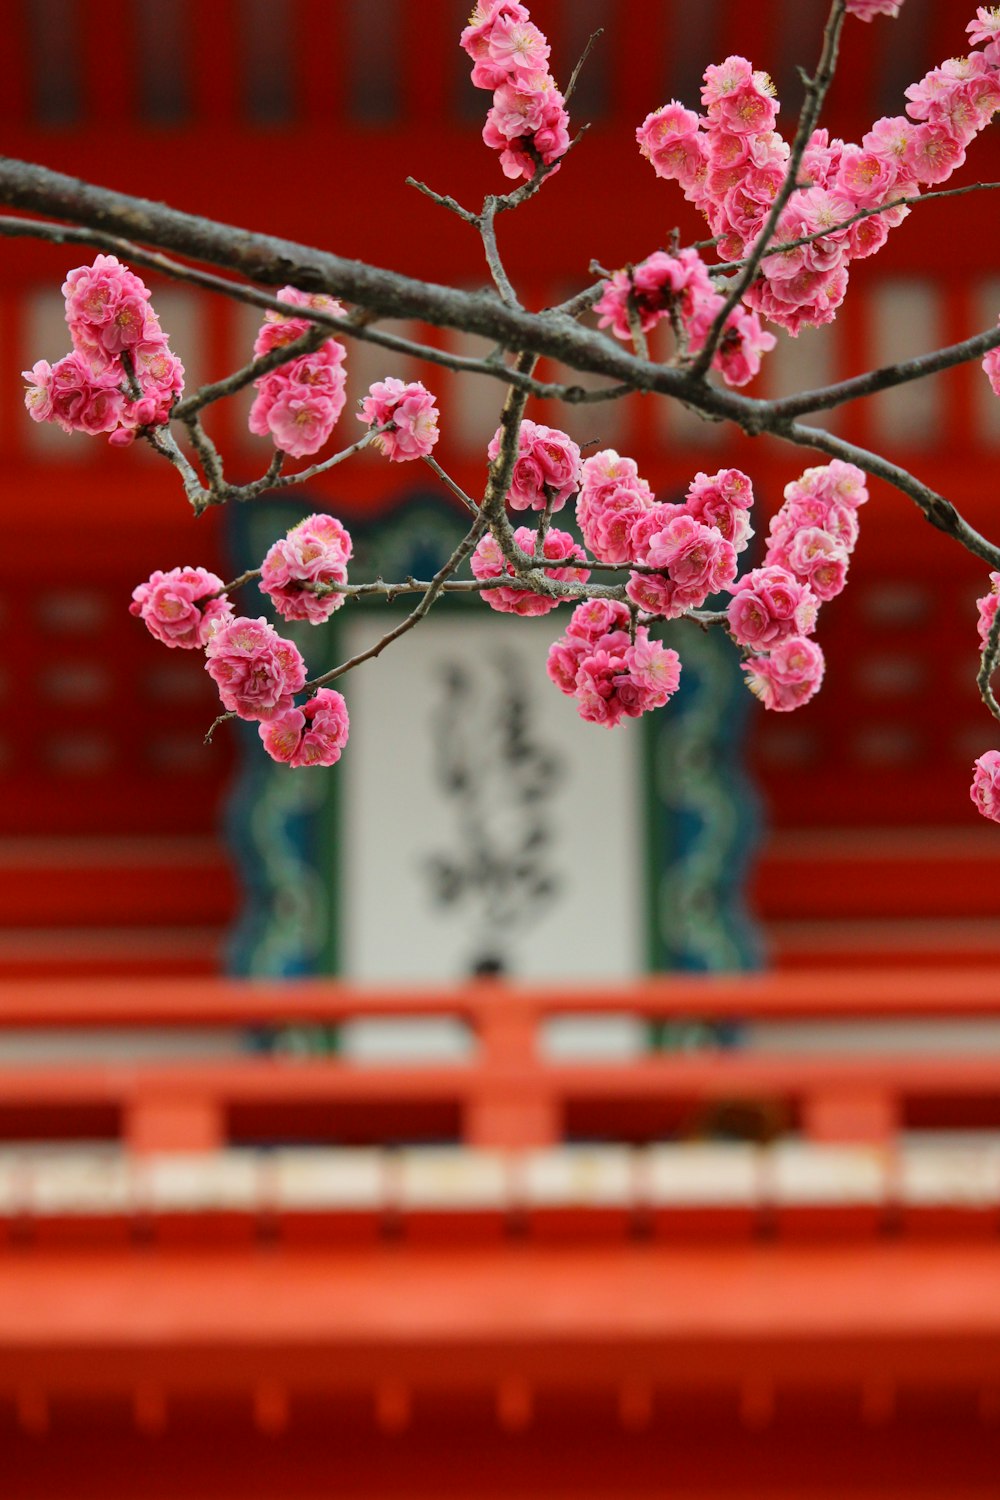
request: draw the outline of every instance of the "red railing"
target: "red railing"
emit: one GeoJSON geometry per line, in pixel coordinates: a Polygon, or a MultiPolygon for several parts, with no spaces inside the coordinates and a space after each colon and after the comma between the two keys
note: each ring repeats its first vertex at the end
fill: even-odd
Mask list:
{"type": "Polygon", "coordinates": [[[709,1129],[714,1111],[736,1105],[766,1110],[778,1124],[815,1140],[885,1140],[902,1126],[1000,1128],[1000,1054],[968,1044],[958,1050],[908,1052],[904,1029],[897,1042],[874,1053],[834,1042],[820,1056],[783,1053],[760,1042],[751,1047],[708,1046],[686,1053],[647,1050],[628,1061],[561,1060],[545,1055],[542,1036],[547,1021],[571,1015],[632,1015],[652,1024],[673,1019],[708,1022],[935,1021],[1000,1018],[1000,971],[971,969],[949,973],[882,971],[656,980],[615,991],[595,988],[527,989],[486,982],[454,991],[370,991],[327,983],[261,984],[187,982],[9,984],[0,1003],[0,1028],[7,1030],[192,1027],[235,1028],[233,1055],[209,1060],[44,1063],[0,1069],[0,1136],[65,1139],[68,1133],[121,1139],[138,1151],[216,1148],[226,1143],[292,1139],[359,1144],[438,1139],[485,1147],[536,1147],[573,1139],[641,1141],[686,1137],[709,1129]],[[469,1054],[454,1060],[363,1065],[337,1054],[309,1057],[239,1051],[241,1027],[260,1044],[291,1023],[330,1027],[358,1019],[452,1016],[470,1028],[469,1054]]]}

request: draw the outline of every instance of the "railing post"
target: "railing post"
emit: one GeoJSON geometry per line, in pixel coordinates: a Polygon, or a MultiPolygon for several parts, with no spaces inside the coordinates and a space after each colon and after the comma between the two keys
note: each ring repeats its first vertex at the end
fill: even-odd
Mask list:
{"type": "Polygon", "coordinates": [[[127,1148],[136,1154],[147,1154],[159,1152],[198,1152],[218,1150],[225,1144],[225,1124],[221,1102],[209,1096],[183,1092],[145,1092],[139,1091],[125,1105],[124,1133],[127,1148]]]}
{"type": "Polygon", "coordinates": [[[538,1055],[540,1017],[537,1012],[506,993],[498,983],[484,1006],[477,1011],[476,1021],[479,1049],[476,1083],[467,1100],[463,1120],[465,1143],[471,1146],[497,1148],[539,1147],[555,1144],[562,1134],[559,1104],[546,1083],[545,1069],[538,1055]]]}
{"type": "Polygon", "coordinates": [[[846,1085],[840,1089],[826,1088],[805,1095],[802,1104],[802,1131],[809,1140],[817,1142],[848,1142],[883,1143],[893,1139],[899,1128],[899,1107],[897,1099],[887,1091],[872,1087],[846,1085]]]}

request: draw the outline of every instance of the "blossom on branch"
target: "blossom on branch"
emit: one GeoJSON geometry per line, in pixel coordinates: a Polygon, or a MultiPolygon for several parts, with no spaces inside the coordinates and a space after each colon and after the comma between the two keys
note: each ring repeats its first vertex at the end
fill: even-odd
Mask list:
{"type": "Polygon", "coordinates": [[[213,573],[201,568],[175,568],[167,572],[155,571],[148,580],[133,590],[130,614],[141,618],[153,637],[170,648],[196,649],[205,646],[216,625],[232,616],[234,607],[223,593],[223,581],[213,573]]]}
{"type": "Polygon", "coordinates": [[[309,766],[331,766],[338,761],[348,738],[349,718],[346,702],[339,692],[326,688],[320,690],[300,708],[291,705],[282,709],[267,721],[260,723],[258,731],[264,747],[271,759],[294,768],[309,766]]]}
{"type": "Polygon", "coordinates": [[[375,383],[370,387],[368,396],[362,400],[358,419],[372,428],[383,428],[375,440],[382,451],[390,461],[401,462],[428,456],[439,438],[438,424],[439,412],[432,394],[419,382],[405,383],[397,378],[389,377],[384,381],[375,383]]]}
{"type": "Polygon", "coordinates": [[[322,585],[346,583],[347,564],[352,554],[352,540],[346,528],[334,517],[320,513],[304,518],[273,544],[261,564],[260,588],[271,600],[278,613],[286,620],[303,619],[317,625],[329,618],[344,603],[344,595],[336,591],[323,592],[322,585]]]}
{"type": "Polygon", "coordinates": [[[224,708],[243,719],[266,721],[290,707],[292,696],[303,688],[306,678],[304,662],[296,646],[279,636],[262,616],[256,620],[238,617],[223,623],[214,622],[206,647],[206,669],[217,685],[224,708]]]}

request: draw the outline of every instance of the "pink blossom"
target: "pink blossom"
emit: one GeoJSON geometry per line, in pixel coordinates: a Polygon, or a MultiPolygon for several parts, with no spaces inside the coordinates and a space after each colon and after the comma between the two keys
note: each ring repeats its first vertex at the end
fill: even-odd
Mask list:
{"type": "Polygon", "coordinates": [[[597,452],[582,463],[581,486],[576,501],[577,519],[586,545],[600,562],[619,563],[633,560],[630,537],[633,525],[653,504],[653,495],[647,483],[639,475],[634,461],[610,449],[597,452]]]}
{"type": "Polygon", "coordinates": [[[515,0],[479,0],[474,7],[468,24],[460,35],[460,45],[474,61],[487,55],[493,30],[497,23],[504,20],[509,21],[527,22],[531,17],[527,7],[515,0]]]}
{"type": "Polygon", "coordinates": [[[636,138],[643,155],[649,159],[658,176],[668,179],[679,179],[683,186],[704,160],[704,148],[698,136],[698,116],[675,100],[666,106],[648,115],[636,132],[636,138]]]}
{"type": "Polygon", "coordinates": [[[815,526],[798,530],[785,551],[785,565],[801,582],[807,582],[817,598],[825,602],[839,594],[845,585],[848,566],[848,551],[826,531],[815,526]]]}
{"type": "Polygon", "coordinates": [[[635,717],[665,704],[679,685],[680,662],[676,652],[649,638],[647,627],[636,628],[634,643],[626,629],[615,627],[628,621],[628,611],[622,606],[615,606],[625,617],[610,610],[602,616],[613,628],[598,634],[601,612],[591,608],[603,601],[590,601],[578,607],[567,633],[550,648],[547,667],[549,677],[563,693],[576,697],[581,718],[611,728],[624,717],[635,717]]]}
{"type": "Polygon", "coordinates": [[[755,656],[741,668],[747,675],[747,685],[769,710],[782,712],[791,711],[807,703],[821,687],[825,665],[822,651],[817,643],[800,636],[791,636],[777,643],[768,655],[755,656]]]}
{"type": "Polygon", "coordinates": [[[346,565],[352,554],[351,538],[345,527],[334,517],[319,512],[303,519],[272,545],[262,563],[260,589],[271,598],[278,613],[285,619],[305,619],[316,625],[324,621],[343,604],[345,595],[337,591],[317,592],[316,586],[345,583],[347,578],[346,565]]]}
{"type": "Polygon", "coordinates": [[[991,821],[1000,822],[1000,752],[993,750],[985,753],[974,762],[974,775],[970,791],[971,798],[980,814],[991,821]]]}
{"type": "MultiPolygon", "coordinates": [[[[554,511],[561,509],[570,495],[579,488],[581,481],[581,463],[579,447],[566,433],[525,419],[520,425],[518,437],[518,455],[515,461],[507,501],[516,510],[544,510],[548,503],[554,511]]],[[[488,447],[488,457],[494,462],[499,455],[502,429],[498,429],[488,447]]]]}
{"type": "MultiPolygon", "coordinates": [[[[561,597],[541,594],[525,589],[503,587],[484,590],[482,596],[493,609],[523,616],[540,616],[548,613],[562,602],[561,597]]],[[[489,580],[507,575],[515,577],[515,567],[507,562],[495,538],[490,533],[479,542],[471,559],[471,570],[478,580],[489,580]]],[[[584,552],[568,533],[550,527],[543,542],[543,558],[554,561],[587,561],[584,552]]],[[[589,570],[578,567],[547,568],[543,571],[546,577],[558,582],[585,582],[589,577],[589,570]]],[[[532,528],[522,527],[515,530],[514,539],[518,547],[530,556],[534,557],[537,537],[532,528]]]]}
{"type": "Polygon", "coordinates": [[[1000,572],[991,571],[990,576],[991,587],[989,592],[977,600],[979,641],[981,648],[986,648],[989,634],[1000,603],[1000,572]]]}
{"type": "Polygon", "coordinates": [[[23,375],[30,383],[25,395],[25,403],[30,416],[37,421],[53,421],[65,432],[82,431],[91,435],[115,431],[125,411],[125,399],[118,383],[119,376],[107,368],[96,374],[86,357],[75,350],[51,367],[46,361],[39,361],[23,375]]]}
{"type": "MultiPolygon", "coordinates": [[[[296,458],[312,455],[325,445],[343,409],[345,394],[344,347],[331,337],[315,350],[297,357],[254,382],[258,393],[247,418],[250,431],[261,436],[270,436],[280,450],[296,458]]],[[[313,326],[308,320],[269,311],[254,343],[254,355],[259,356],[293,341],[313,326]]],[[[340,303],[321,294],[307,294],[287,285],[278,292],[278,298],[293,307],[309,307],[342,316],[344,310],[340,303]]]]}
{"type": "Polygon", "coordinates": [[[160,334],[159,326],[148,305],[150,293],[141,280],[114,256],[99,254],[91,265],[76,268],[69,273],[62,289],[66,302],[66,318],[75,349],[86,357],[96,372],[118,361],[121,355],[150,334],[160,334]]]}
{"type": "Polygon", "coordinates": [[[258,732],[266,750],[273,760],[293,767],[314,766],[331,766],[338,761],[348,738],[349,717],[345,700],[339,692],[325,688],[320,690],[300,708],[288,705],[268,721],[260,723],[258,732]]]}
{"type": "Polygon", "coordinates": [[[593,598],[581,602],[574,609],[569,623],[566,628],[566,636],[592,643],[613,632],[627,632],[630,621],[630,611],[626,605],[618,601],[605,598],[593,598]]]}
{"type": "Polygon", "coordinates": [[[148,580],[134,588],[129,612],[141,618],[152,635],[168,647],[192,649],[204,646],[216,624],[229,619],[233,612],[232,604],[222,592],[223,580],[203,568],[176,568],[167,572],[155,571],[148,580]]]}
{"type": "Polygon", "coordinates": [[[977,45],[982,42],[989,44],[1000,43],[1000,6],[979,6],[976,12],[976,16],[966,27],[971,45],[977,45]]]}
{"type": "Polygon", "coordinates": [[[624,659],[629,674],[635,684],[650,695],[650,706],[660,707],[675,693],[679,685],[681,664],[676,651],[664,647],[661,642],[649,639],[647,631],[636,631],[636,644],[625,650],[624,659]]]}
{"type": "Polygon", "coordinates": [[[630,340],[629,311],[631,307],[642,331],[648,332],[675,307],[681,319],[690,318],[699,299],[712,298],[714,294],[707,269],[696,251],[686,248],[675,255],[657,251],[632,268],[615,272],[595,306],[600,328],[610,326],[615,336],[626,341],[630,340]]]}
{"type": "Polygon", "coordinates": [[[699,471],[689,487],[684,509],[696,520],[717,530],[741,554],[754,534],[749,521],[749,510],[754,501],[751,481],[747,475],[735,468],[721,470],[711,476],[699,471]]]}
{"type": "Polygon", "coordinates": [[[637,550],[635,560],[667,574],[666,579],[633,571],[626,588],[629,598],[650,612],[669,618],[677,617],[689,609],[700,607],[708,596],[727,586],[737,574],[736,550],[715,529],[701,524],[685,513],[671,518],[661,530],[650,537],[645,547],[637,550]]]}
{"type": "Polygon", "coordinates": [[[206,668],[218,687],[224,708],[246,720],[268,720],[289,707],[291,697],[303,688],[305,681],[305,664],[296,646],[278,635],[263,617],[256,620],[238,617],[213,626],[206,645],[206,668]]]}
{"type": "Polygon", "coordinates": [[[437,426],[439,415],[434,396],[419,382],[406,383],[394,377],[388,377],[385,381],[373,383],[368,396],[362,400],[358,419],[371,427],[388,428],[375,441],[390,461],[403,462],[429,455],[440,435],[437,426]]]}
{"type": "Polygon", "coordinates": [[[904,165],[909,174],[918,182],[924,184],[936,184],[945,181],[965,160],[965,150],[961,140],[953,134],[947,123],[926,121],[914,127],[904,158],[904,165]]]}
{"type": "Polygon", "coordinates": [[[326,442],[342,408],[343,398],[325,391],[292,385],[288,385],[279,391],[267,409],[267,428],[278,448],[296,459],[316,453],[326,442]]]}
{"type": "Polygon", "coordinates": [[[898,16],[903,0],[846,0],[846,12],[856,16],[863,21],[872,21],[876,16],[883,15],[891,17],[898,16]]]}
{"type": "Polygon", "coordinates": [[[730,633],[739,644],[759,651],[769,649],[777,642],[791,635],[810,635],[815,627],[819,603],[812,591],[785,569],[773,565],[748,572],[730,586],[732,598],[727,610],[730,633]]]}

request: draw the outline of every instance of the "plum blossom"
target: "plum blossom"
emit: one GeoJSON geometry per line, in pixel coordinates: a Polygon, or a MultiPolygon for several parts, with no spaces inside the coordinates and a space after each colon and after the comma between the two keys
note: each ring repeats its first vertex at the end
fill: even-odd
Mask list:
{"type": "MultiPolygon", "coordinates": [[[[345,349],[331,337],[314,350],[300,355],[254,382],[257,392],[248,417],[249,431],[272,439],[278,449],[296,459],[314,454],[325,445],[342,411],[345,399],[346,373],[344,369],[345,349]]],[[[254,343],[254,354],[258,357],[290,343],[315,326],[306,318],[283,314],[269,311],[254,343]]],[[[345,311],[334,298],[304,293],[289,285],[277,292],[278,299],[292,307],[309,307],[339,316],[345,311]]]]}
{"type": "MultiPolygon", "coordinates": [[[[518,588],[499,587],[484,590],[482,596],[494,610],[525,616],[538,616],[546,614],[563,602],[561,598],[518,588]]],[[[480,540],[471,558],[471,570],[478,580],[496,579],[506,575],[515,576],[514,566],[507,562],[495,538],[490,533],[480,540]]],[[[551,527],[545,535],[542,551],[544,560],[586,562],[585,553],[569,534],[551,527]]],[[[586,582],[590,575],[586,567],[545,567],[545,576],[559,582],[586,582]]],[[[531,528],[521,527],[514,532],[514,540],[521,550],[531,556],[535,555],[537,536],[531,528]]]]}
{"type": "Polygon", "coordinates": [[[326,514],[318,513],[304,518],[273,544],[262,562],[260,588],[272,601],[277,612],[286,620],[305,619],[316,625],[322,622],[343,605],[345,594],[335,591],[323,593],[321,585],[346,583],[347,564],[352,554],[351,536],[340,521],[326,514]]]}
{"type": "Polygon", "coordinates": [[[564,100],[548,68],[550,47],[543,33],[532,23],[526,6],[504,0],[479,0],[459,41],[473,62],[472,81],[476,87],[494,91],[483,132],[484,143],[498,151],[501,167],[507,177],[532,179],[540,163],[554,171],[569,146],[568,119],[564,100]]]}
{"type": "Polygon", "coordinates": [[[651,639],[645,626],[637,627],[633,642],[628,629],[630,617],[628,608],[616,601],[597,599],[578,604],[564,635],[550,647],[547,668],[550,679],[565,694],[576,698],[580,716],[588,721],[612,728],[624,717],[635,717],[665,704],[679,686],[681,664],[676,652],[651,639]]]}
{"type": "Polygon", "coordinates": [[[439,438],[438,422],[439,412],[433,395],[418,381],[406,383],[393,376],[371,385],[368,396],[362,400],[358,419],[372,428],[385,428],[374,441],[390,461],[402,462],[428,456],[439,438]]]}
{"type": "Polygon", "coordinates": [[[256,619],[238,617],[222,622],[214,622],[206,647],[206,669],[215,682],[225,709],[247,720],[269,720],[290,706],[292,697],[305,685],[305,664],[296,646],[278,635],[263,617],[256,619]]]}
{"type": "Polygon", "coordinates": [[[42,359],[23,375],[28,383],[24,404],[35,421],[53,421],[67,432],[106,433],[112,446],[129,446],[139,431],[167,423],[174,402],[183,390],[183,365],[170,348],[149,301],[150,294],[143,282],[114,256],[98,255],[91,265],[72,269],[62,287],[73,351],[52,365],[42,359]]]}
{"type": "MultiPolygon", "coordinates": [[[[579,488],[581,480],[581,463],[579,447],[566,433],[525,419],[521,422],[518,435],[518,454],[514,464],[507,501],[514,510],[544,510],[547,505],[554,511],[562,508],[569,496],[579,488]]],[[[503,429],[498,429],[488,446],[488,456],[492,462],[498,457],[503,429]]]]}
{"type": "Polygon", "coordinates": [[[977,600],[978,614],[978,628],[980,647],[984,649],[988,641],[988,637],[1000,603],[1000,572],[991,571],[990,576],[991,587],[989,592],[977,600]]]}
{"type": "Polygon", "coordinates": [[[290,704],[282,708],[271,718],[259,724],[258,732],[268,754],[274,760],[294,768],[306,766],[331,766],[339,760],[349,734],[349,717],[346,702],[340,693],[332,689],[322,688],[300,708],[290,704]]]}
{"type": "Polygon", "coordinates": [[[897,17],[904,0],[846,0],[846,12],[865,21],[872,21],[876,16],[883,15],[891,17],[897,17]]]}
{"type": "Polygon", "coordinates": [[[672,517],[640,547],[635,548],[635,561],[656,569],[656,573],[632,572],[626,587],[627,596],[644,610],[668,619],[678,617],[689,609],[700,607],[710,595],[727,586],[736,575],[737,561],[734,547],[716,530],[697,521],[690,515],[683,513],[672,517]]]}
{"type": "Polygon", "coordinates": [[[224,587],[222,579],[202,568],[175,568],[167,572],[155,571],[148,580],[133,590],[129,613],[142,619],[147,628],[156,639],[171,648],[193,649],[205,646],[216,625],[229,619],[234,611],[230,600],[221,592],[224,587]]]}
{"type": "Polygon", "coordinates": [[[768,709],[780,712],[792,711],[810,701],[821,686],[825,665],[822,651],[817,643],[801,636],[790,636],[776,643],[768,655],[754,656],[742,666],[750,689],[768,709]]]}
{"type": "Polygon", "coordinates": [[[770,566],[749,571],[730,586],[732,598],[727,610],[730,633],[739,644],[757,651],[768,650],[779,641],[793,635],[808,636],[815,627],[819,603],[808,586],[780,567],[770,566]]]}

